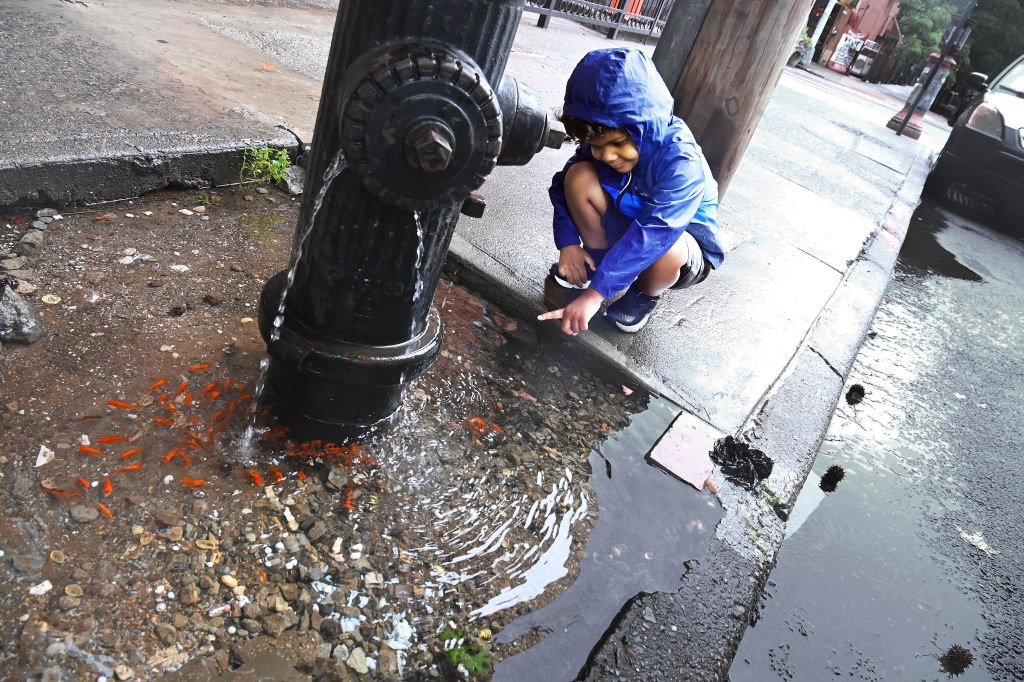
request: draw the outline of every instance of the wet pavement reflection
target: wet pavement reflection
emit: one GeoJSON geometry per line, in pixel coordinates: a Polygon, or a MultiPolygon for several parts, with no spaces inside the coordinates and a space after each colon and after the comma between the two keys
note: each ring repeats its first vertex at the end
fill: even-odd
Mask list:
{"type": "Polygon", "coordinates": [[[677,591],[686,561],[704,557],[723,510],[713,495],[695,490],[650,464],[644,457],[670,425],[677,412],[670,403],[653,397],[647,411],[634,416],[629,427],[606,441],[589,458],[593,473],[590,480],[600,509],[597,524],[591,534],[575,582],[554,602],[509,624],[496,640],[501,644],[539,633],[541,641],[525,652],[502,662],[496,668],[493,680],[521,681],[535,675],[552,682],[574,680],[620,610],[640,592],[677,591]]]}
{"type": "Polygon", "coordinates": [[[841,400],[813,470],[795,505],[758,621],[746,632],[730,671],[731,680],[817,680],[835,676],[874,680],[919,679],[1024,679],[1019,563],[1020,485],[1010,473],[1018,466],[1021,438],[1018,402],[1024,388],[1018,353],[1024,324],[1024,249],[1021,244],[926,203],[915,214],[893,281],[847,384],[864,387],[862,400],[841,400]],[[844,469],[841,480],[820,480],[836,466],[844,469]]]}

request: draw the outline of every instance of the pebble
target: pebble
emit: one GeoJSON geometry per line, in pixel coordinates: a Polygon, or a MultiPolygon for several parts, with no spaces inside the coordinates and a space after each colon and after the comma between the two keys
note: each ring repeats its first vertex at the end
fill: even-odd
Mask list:
{"type": "Polygon", "coordinates": [[[233,576],[229,574],[225,574],[220,577],[221,583],[227,587],[232,589],[238,586],[238,580],[233,576]]]}
{"type": "Polygon", "coordinates": [[[27,553],[17,553],[12,555],[11,559],[13,567],[19,571],[28,574],[32,574],[36,573],[42,569],[45,563],[44,559],[38,555],[27,553]]]}
{"type": "Polygon", "coordinates": [[[129,666],[122,664],[115,667],[115,674],[119,680],[130,680],[134,678],[134,672],[129,666]]]}
{"type": "Polygon", "coordinates": [[[349,667],[354,671],[360,674],[365,674],[369,672],[365,653],[362,648],[357,648],[352,650],[346,662],[349,667]]]}
{"type": "Polygon", "coordinates": [[[88,523],[95,520],[98,517],[99,513],[95,507],[82,504],[76,504],[71,507],[70,514],[73,520],[78,523],[88,523]]]}
{"type": "Polygon", "coordinates": [[[48,580],[46,580],[41,583],[30,588],[29,590],[29,594],[35,596],[40,596],[45,594],[49,592],[52,588],[52,583],[48,580]]]}
{"type": "Polygon", "coordinates": [[[24,477],[20,477],[15,480],[12,492],[15,497],[21,499],[27,498],[35,488],[35,484],[31,479],[24,477]]]}
{"type": "Polygon", "coordinates": [[[25,267],[28,261],[28,259],[24,256],[17,256],[17,257],[1,260],[0,261],[0,268],[6,271],[19,270],[25,267]]]}
{"type": "Polygon", "coordinates": [[[73,583],[66,586],[65,585],[64,592],[67,596],[77,598],[81,598],[84,594],[82,587],[77,584],[73,583]]]}
{"type": "Polygon", "coordinates": [[[34,254],[37,249],[41,246],[44,240],[44,233],[40,230],[30,229],[23,235],[15,247],[15,253],[20,256],[30,256],[34,254]]]}

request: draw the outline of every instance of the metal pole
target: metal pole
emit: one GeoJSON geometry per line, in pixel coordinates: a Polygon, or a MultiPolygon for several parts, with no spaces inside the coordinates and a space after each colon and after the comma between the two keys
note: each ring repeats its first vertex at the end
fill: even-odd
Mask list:
{"type": "Polygon", "coordinates": [[[905,116],[903,120],[895,132],[897,136],[901,135],[906,127],[942,65],[950,54],[979,0],[968,0],[967,6],[959,21],[951,34],[950,38],[944,46],[936,63],[927,75],[905,116]]]}
{"type": "Polygon", "coordinates": [[[807,65],[813,60],[813,56],[817,43],[825,29],[832,12],[838,0],[829,0],[820,18],[816,25],[813,33],[810,39],[810,48],[808,52],[801,61],[802,64],[807,65]]]}
{"type": "Polygon", "coordinates": [[[651,30],[645,38],[643,42],[644,46],[648,44],[648,40],[652,37],[653,33],[657,27],[658,23],[661,19],[662,13],[666,5],[670,5],[672,0],[662,0],[659,5],[655,15],[652,20],[651,30]]]}

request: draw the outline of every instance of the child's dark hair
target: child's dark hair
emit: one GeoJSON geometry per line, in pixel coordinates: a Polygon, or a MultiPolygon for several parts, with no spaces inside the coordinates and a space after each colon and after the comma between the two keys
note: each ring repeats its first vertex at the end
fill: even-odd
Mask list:
{"type": "Polygon", "coordinates": [[[565,128],[566,136],[569,140],[584,142],[616,129],[611,127],[581,119],[567,114],[561,113],[558,118],[565,128]]]}

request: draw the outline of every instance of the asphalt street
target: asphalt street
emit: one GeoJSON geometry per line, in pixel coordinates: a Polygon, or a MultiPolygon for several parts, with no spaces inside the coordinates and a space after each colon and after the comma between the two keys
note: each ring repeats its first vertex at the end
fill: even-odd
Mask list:
{"type": "Polygon", "coordinates": [[[870,680],[912,679],[947,680],[952,672],[943,656],[955,645],[965,648],[973,659],[957,680],[1024,680],[1024,648],[1021,643],[1024,584],[1019,569],[1024,556],[1019,540],[1021,485],[1016,473],[1024,437],[1016,405],[1024,390],[1019,350],[1024,331],[1024,245],[948,208],[925,202],[916,211],[892,283],[847,383],[867,390],[862,403],[841,402],[811,476],[796,503],[766,594],[760,619],[746,633],[730,672],[732,681],[816,680],[835,675],[870,680]],[[820,476],[837,464],[846,472],[834,493],[821,490],[820,476]]]}

